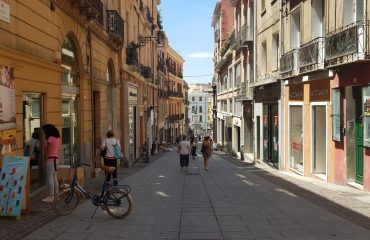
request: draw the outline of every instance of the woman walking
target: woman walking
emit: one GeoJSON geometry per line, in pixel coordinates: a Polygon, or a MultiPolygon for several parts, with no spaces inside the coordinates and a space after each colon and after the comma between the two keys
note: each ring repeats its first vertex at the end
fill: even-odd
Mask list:
{"type": "Polygon", "coordinates": [[[210,156],[211,158],[212,152],[212,141],[210,137],[211,136],[206,136],[203,141],[201,150],[204,160],[204,169],[207,170],[208,170],[208,163],[210,156]]]}
{"type": "Polygon", "coordinates": [[[44,202],[49,203],[53,202],[54,198],[59,192],[59,186],[57,176],[58,155],[58,151],[60,144],[60,135],[58,129],[54,125],[50,124],[46,124],[42,126],[42,128],[45,134],[46,139],[45,150],[45,163],[44,161],[46,176],[46,181],[48,193],[48,196],[40,201],[44,202]]]}
{"type": "Polygon", "coordinates": [[[101,148],[102,151],[106,151],[105,156],[103,156],[104,160],[104,166],[116,167],[114,168],[116,169],[112,172],[106,172],[105,175],[105,181],[109,183],[113,175],[114,185],[118,185],[117,172],[117,159],[115,156],[115,146],[117,145],[121,148],[119,141],[115,138],[114,139],[114,135],[113,131],[109,130],[106,134],[106,138],[103,142],[101,148]]]}
{"type": "Polygon", "coordinates": [[[197,143],[195,137],[192,137],[191,140],[190,145],[191,143],[191,153],[193,157],[193,160],[195,160],[196,155],[197,157],[196,151],[197,147],[197,143]]]}

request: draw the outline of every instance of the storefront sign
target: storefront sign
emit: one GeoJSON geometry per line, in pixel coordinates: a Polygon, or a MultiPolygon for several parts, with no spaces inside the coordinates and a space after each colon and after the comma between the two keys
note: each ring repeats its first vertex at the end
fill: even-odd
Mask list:
{"type": "Polygon", "coordinates": [[[14,86],[15,82],[14,75],[14,69],[6,66],[0,65],[0,130],[10,129],[16,127],[16,116],[15,95],[15,91],[14,86]]]}
{"type": "Polygon", "coordinates": [[[299,101],[303,101],[303,84],[296,84],[292,85],[289,85],[289,100],[299,101]]]}
{"type": "Polygon", "coordinates": [[[10,10],[9,5],[1,1],[0,2],[0,20],[10,23],[10,10]]]}
{"type": "Polygon", "coordinates": [[[28,165],[29,158],[21,156],[6,156],[3,161],[2,167],[0,173],[0,216],[12,216],[19,217],[21,212],[22,203],[23,195],[25,191],[25,186],[27,175],[28,169],[28,165]]]}
{"type": "Polygon", "coordinates": [[[137,105],[138,93],[138,92],[137,88],[130,87],[129,86],[127,90],[128,92],[128,101],[130,105],[137,105]]]}
{"type": "Polygon", "coordinates": [[[330,99],[330,90],[329,81],[327,80],[323,81],[315,81],[310,84],[310,101],[329,101],[330,99]]]}

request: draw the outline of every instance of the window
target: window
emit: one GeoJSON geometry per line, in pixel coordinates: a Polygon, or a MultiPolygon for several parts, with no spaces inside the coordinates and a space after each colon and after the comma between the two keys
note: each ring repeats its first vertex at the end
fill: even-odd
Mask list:
{"type": "Polygon", "coordinates": [[[203,122],[202,116],[199,116],[199,122],[203,122]]]}
{"type": "Polygon", "coordinates": [[[235,87],[236,87],[240,86],[241,80],[241,64],[240,62],[236,65],[235,70],[235,87]]]}
{"type": "Polygon", "coordinates": [[[199,113],[202,113],[202,106],[199,106],[199,113]]]}
{"type": "Polygon", "coordinates": [[[199,101],[202,101],[202,97],[199,97],[199,101]]]}
{"type": "Polygon", "coordinates": [[[303,110],[302,106],[290,106],[290,161],[290,167],[297,170],[301,172],[303,171],[303,148],[304,150],[303,141],[303,110]]]}
{"type": "Polygon", "coordinates": [[[324,6],[324,1],[322,0],[313,0],[312,2],[311,21],[312,24],[311,25],[312,39],[316,39],[316,38],[324,36],[324,23],[323,25],[324,20],[323,16],[324,14],[324,10],[323,12],[324,6]]]}
{"type": "Polygon", "coordinates": [[[266,75],[267,71],[267,49],[266,42],[262,42],[261,47],[261,58],[260,58],[261,69],[260,71],[261,75],[266,75]]]}
{"type": "Polygon", "coordinates": [[[266,11],[266,7],[265,0],[260,0],[261,4],[261,14],[264,14],[266,11]]]}
{"type": "Polygon", "coordinates": [[[279,65],[279,34],[273,34],[272,39],[272,58],[274,61],[272,62],[272,66],[274,70],[277,70],[279,65]]]}
{"type": "Polygon", "coordinates": [[[300,46],[300,32],[301,34],[300,27],[301,24],[300,19],[300,9],[298,8],[292,12],[291,15],[291,34],[290,38],[291,44],[291,50],[296,49],[298,49],[300,46]]]}
{"type": "Polygon", "coordinates": [[[192,113],[196,112],[195,111],[195,106],[192,106],[192,113]]]}
{"type": "Polygon", "coordinates": [[[342,140],[342,136],[341,113],[342,106],[341,101],[341,94],[340,89],[336,88],[338,89],[332,89],[332,140],[335,141],[340,141],[342,140]]]}
{"type": "Polygon", "coordinates": [[[195,101],[195,97],[192,97],[192,101],[195,101]]]}

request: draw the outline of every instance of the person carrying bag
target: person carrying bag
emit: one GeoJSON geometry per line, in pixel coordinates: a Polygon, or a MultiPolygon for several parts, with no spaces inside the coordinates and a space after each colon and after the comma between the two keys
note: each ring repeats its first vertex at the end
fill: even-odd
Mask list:
{"type": "Polygon", "coordinates": [[[112,172],[105,173],[105,181],[109,183],[112,177],[113,175],[114,185],[118,184],[117,174],[118,160],[119,159],[123,157],[123,155],[121,150],[121,146],[119,142],[115,137],[114,139],[114,135],[113,131],[109,130],[106,135],[107,138],[103,141],[101,148],[101,156],[103,157],[104,161],[104,166],[115,167],[115,170],[112,172]]]}

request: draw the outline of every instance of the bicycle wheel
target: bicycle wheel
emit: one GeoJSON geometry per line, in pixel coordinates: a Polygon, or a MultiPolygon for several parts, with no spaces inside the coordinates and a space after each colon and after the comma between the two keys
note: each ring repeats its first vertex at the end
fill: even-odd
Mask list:
{"type": "Polygon", "coordinates": [[[111,189],[106,195],[104,201],[105,210],[108,214],[114,218],[122,219],[123,218],[127,216],[131,212],[133,203],[131,196],[123,191],[118,189],[111,189]]]}
{"type": "Polygon", "coordinates": [[[71,189],[66,189],[58,194],[55,198],[52,204],[52,208],[55,214],[60,216],[69,214],[70,213],[76,208],[81,198],[80,194],[75,188],[72,192],[71,189]]]}

